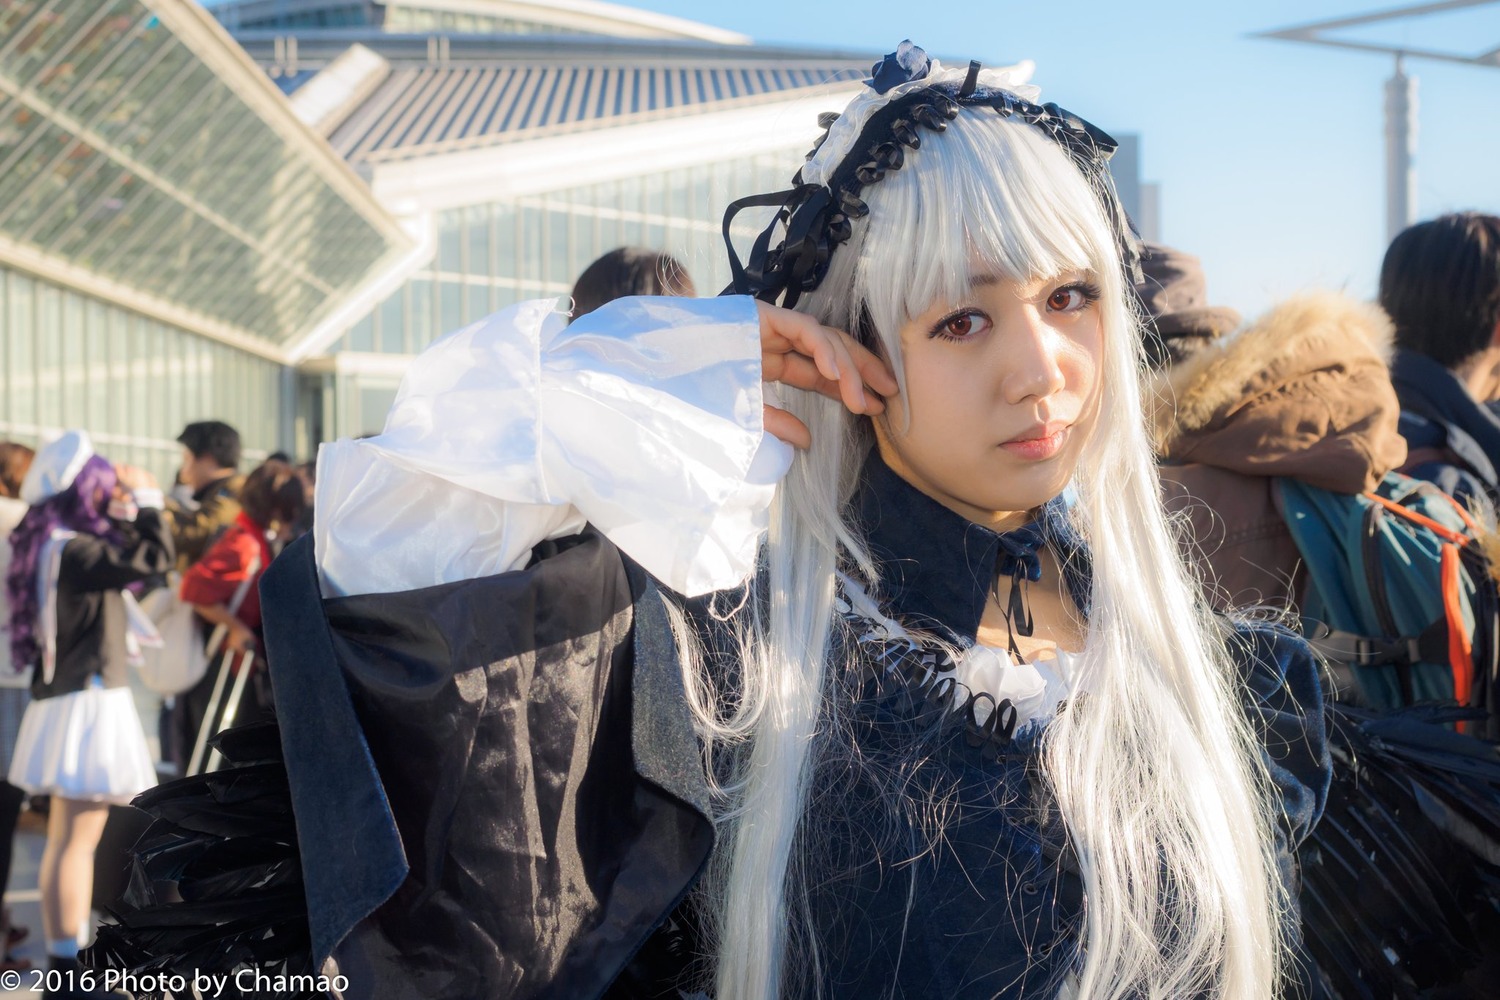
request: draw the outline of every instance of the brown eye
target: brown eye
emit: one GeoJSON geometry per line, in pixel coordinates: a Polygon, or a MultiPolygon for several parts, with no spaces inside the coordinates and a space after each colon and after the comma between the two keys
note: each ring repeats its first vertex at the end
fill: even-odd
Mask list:
{"type": "Polygon", "coordinates": [[[1055,311],[1062,312],[1069,311],[1082,304],[1083,295],[1080,290],[1071,286],[1055,290],[1048,299],[1048,307],[1055,311]]]}
{"type": "Polygon", "coordinates": [[[991,325],[988,316],[980,311],[970,309],[954,313],[937,321],[929,332],[929,337],[960,342],[966,342],[983,335],[989,330],[991,325]]]}

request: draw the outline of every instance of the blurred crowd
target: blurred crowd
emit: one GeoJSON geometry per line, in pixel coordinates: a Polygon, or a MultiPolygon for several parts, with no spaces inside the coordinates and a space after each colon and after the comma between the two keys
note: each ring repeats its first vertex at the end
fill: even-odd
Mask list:
{"type": "MultiPolygon", "coordinates": [[[[1384,257],[1377,304],[1330,292],[1301,294],[1250,322],[1210,298],[1199,259],[1175,248],[1148,246],[1138,293],[1145,337],[1147,418],[1161,459],[1164,502],[1180,514],[1185,551],[1200,567],[1212,601],[1222,610],[1267,609],[1290,620],[1319,619],[1334,682],[1358,693],[1357,669],[1402,662],[1396,641],[1427,641],[1394,623],[1379,632],[1333,623],[1337,572],[1308,540],[1298,504],[1371,496],[1410,508],[1422,482],[1443,493],[1484,546],[1493,535],[1500,477],[1500,217],[1464,212],[1421,223],[1398,235],[1384,257]]],[[[277,454],[246,470],[237,429],[212,419],[182,428],[180,468],[165,489],[145,470],[111,463],[77,430],[39,447],[0,442],[0,566],[6,581],[0,612],[8,633],[0,649],[0,795],[0,885],[9,877],[11,834],[27,805],[47,813],[47,845],[40,876],[48,954],[68,957],[88,931],[97,853],[111,810],[159,779],[214,767],[210,736],[227,725],[269,716],[276,708],[265,665],[256,655],[261,618],[257,582],[284,546],[314,526],[314,467],[277,454]],[[162,696],[158,759],[149,754],[131,691],[131,669],[144,667],[150,688],[162,696]]],[[[575,317],[624,294],[694,295],[695,287],[682,264],[656,251],[621,247],[583,272],[573,294],[575,317]]],[[[0,913],[1,968],[23,968],[7,951],[26,935],[0,913]]],[[[1470,643],[1494,643],[1484,616],[1472,615],[1470,643]]],[[[1398,703],[1421,694],[1405,680],[1389,698],[1398,703]]],[[[1451,695],[1477,702],[1477,678],[1451,695]]],[[[1494,587],[1477,569],[1469,587],[1494,587]]],[[[1414,645],[1408,663],[1428,657],[1414,645]]]]}

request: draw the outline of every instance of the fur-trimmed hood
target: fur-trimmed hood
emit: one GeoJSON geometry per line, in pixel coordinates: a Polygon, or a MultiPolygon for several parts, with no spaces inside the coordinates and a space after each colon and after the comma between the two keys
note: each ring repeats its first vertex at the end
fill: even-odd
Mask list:
{"type": "Polygon", "coordinates": [[[1210,345],[1157,377],[1154,410],[1158,454],[1170,463],[1199,463],[1255,476],[1289,476],[1322,488],[1349,493],[1368,489],[1405,460],[1406,446],[1398,431],[1399,404],[1386,369],[1394,338],[1390,322],[1378,307],[1327,292],[1300,296],[1279,305],[1255,323],[1210,345]]]}

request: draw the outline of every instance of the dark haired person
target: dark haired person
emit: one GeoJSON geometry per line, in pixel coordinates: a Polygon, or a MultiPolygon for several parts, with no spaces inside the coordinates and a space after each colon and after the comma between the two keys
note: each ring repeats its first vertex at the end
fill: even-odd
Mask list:
{"type": "MultiPolygon", "coordinates": [[[[237,430],[223,421],[211,420],[188,423],[176,440],[183,446],[177,486],[167,500],[166,513],[177,555],[175,568],[178,573],[186,573],[233,526],[241,511],[238,495],[242,479],[237,472],[241,457],[241,439],[237,430]]],[[[210,675],[194,688],[173,698],[163,711],[160,734],[164,761],[184,768],[211,695],[213,679],[210,675]]]]}
{"type": "MultiPolygon", "coordinates": [[[[19,498],[22,484],[35,456],[34,450],[24,444],[0,440],[0,580],[8,573],[12,555],[9,537],[28,511],[29,505],[19,498]]],[[[12,662],[9,643],[0,642],[0,768],[8,772],[22,718],[29,702],[30,671],[12,662]]],[[[0,778],[0,893],[7,887],[11,867],[14,832],[25,797],[23,790],[0,778]]],[[[0,908],[0,971],[22,971],[30,966],[30,961],[14,958],[9,952],[10,947],[24,939],[29,930],[11,925],[11,909],[7,906],[0,908]]],[[[9,623],[10,611],[8,599],[0,585],[0,623],[9,623]]]]}
{"type": "Polygon", "coordinates": [[[236,428],[217,420],[189,423],[176,440],[184,448],[178,479],[182,490],[168,503],[167,512],[178,559],[178,569],[184,571],[200,559],[208,549],[234,522],[239,512],[237,471],[241,455],[240,436],[236,428]]]}
{"type": "Polygon", "coordinates": [[[1394,323],[1396,348],[1390,370],[1402,409],[1400,429],[1411,451],[1405,473],[1432,481],[1461,501],[1485,500],[1491,507],[1500,496],[1500,419],[1493,406],[1500,398],[1500,217],[1473,212],[1446,215],[1411,227],[1397,236],[1385,254],[1380,279],[1379,301],[1394,323]]]}
{"type": "Polygon", "coordinates": [[[673,257],[664,253],[640,247],[620,247],[606,253],[587,267],[578,278],[572,292],[574,306],[572,317],[577,319],[618,298],[635,295],[676,296],[692,297],[696,295],[695,287],[685,267],[673,257]]]}
{"type": "MultiPolygon", "coordinates": [[[[261,620],[258,580],[273,560],[272,542],[301,520],[306,506],[306,487],[294,468],[285,462],[269,460],[248,475],[240,492],[240,510],[233,525],[183,577],[180,594],[211,627],[224,626],[227,631],[224,645],[233,655],[256,648],[261,620]]],[[[270,706],[269,684],[256,682],[254,702],[241,708],[236,721],[247,722],[263,716],[270,706]]]]}

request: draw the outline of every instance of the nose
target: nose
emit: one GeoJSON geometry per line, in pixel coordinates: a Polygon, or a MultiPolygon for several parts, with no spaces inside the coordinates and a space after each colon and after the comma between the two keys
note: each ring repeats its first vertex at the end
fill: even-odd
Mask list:
{"type": "Polygon", "coordinates": [[[1047,323],[1037,309],[1028,305],[1022,310],[1023,316],[1013,337],[997,338],[997,345],[1004,352],[1000,362],[1003,373],[1001,388],[1003,397],[1008,404],[1015,405],[1031,399],[1042,399],[1061,391],[1067,384],[1060,365],[1063,342],[1060,333],[1047,323]]]}

